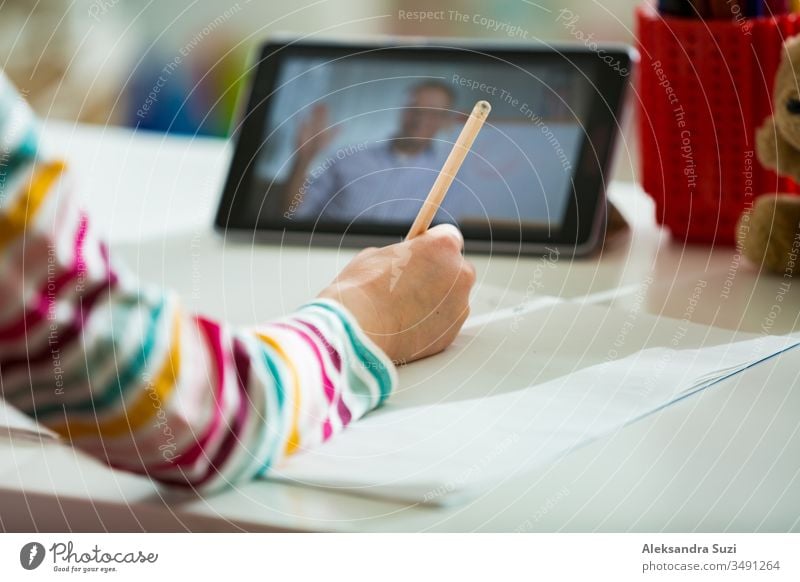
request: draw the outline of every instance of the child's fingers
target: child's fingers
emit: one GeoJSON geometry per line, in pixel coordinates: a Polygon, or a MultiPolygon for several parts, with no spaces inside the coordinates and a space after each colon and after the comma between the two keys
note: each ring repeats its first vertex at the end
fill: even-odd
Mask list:
{"type": "Polygon", "coordinates": [[[445,241],[450,241],[450,244],[455,243],[456,249],[460,252],[464,246],[464,241],[463,236],[458,228],[451,224],[441,224],[431,228],[421,236],[427,237],[430,241],[447,244],[445,241]]]}

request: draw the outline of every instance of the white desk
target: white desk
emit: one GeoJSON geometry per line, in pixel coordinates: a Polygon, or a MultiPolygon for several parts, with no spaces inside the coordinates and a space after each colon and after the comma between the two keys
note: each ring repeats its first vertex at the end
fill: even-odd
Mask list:
{"type": "MultiPolygon", "coordinates": [[[[146,479],[112,471],[65,447],[1,443],[0,521],[5,529],[185,529],[284,529],[358,531],[517,531],[800,531],[800,355],[796,351],[759,366],[586,447],[537,472],[505,482],[472,503],[448,508],[415,507],[281,484],[255,482],[209,499],[164,499],[146,479]]],[[[189,306],[239,324],[260,320],[288,311],[315,294],[354,254],[349,250],[256,246],[226,241],[211,232],[210,224],[230,152],[225,141],[164,138],[160,135],[50,123],[47,138],[74,163],[88,207],[110,235],[114,250],[147,280],[179,289],[189,306]]],[[[732,249],[674,245],[653,223],[651,202],[632,184],[615,183],[610,194],[633,224],[631,237],[592,260],[560,260],[553,268],[543,267],[540,259],[474,256],[481,284],[493,284],[521,293],[536,287],[535,292],[629,305],[636,300],[646,312],[680,318],[693,288],[701,278],[708,283],[693,316],[694,322],[758,332],[768,321],[782,278],[758,277],[752,266],[737,262],[732,249]]],[[[800,328],[800,289],[792,284],[770,332],[783,333],[800,328]]]]}

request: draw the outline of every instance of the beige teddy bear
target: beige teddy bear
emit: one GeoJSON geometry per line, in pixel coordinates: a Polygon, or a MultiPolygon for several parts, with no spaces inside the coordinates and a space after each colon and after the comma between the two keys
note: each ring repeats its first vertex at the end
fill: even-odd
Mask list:
{"type": "MultiPolygon", "coordinates": [[[[790,194],[763,195],[757,199],[752,208],[745,211],[740,218],[737,230],[742,252],[748,259],[772,272],[791,275],[795,268],[800,267],[797,263],[800,250],[800,196],[790,194]]],[[[800,184],[800,37],[794,37],[786,41],[781,62],[777,71],[773,93],[774,113],[756,132],[756,153],[760,162],[766,167],[774,170],[780,175],[790,177],[800,184]]]]}

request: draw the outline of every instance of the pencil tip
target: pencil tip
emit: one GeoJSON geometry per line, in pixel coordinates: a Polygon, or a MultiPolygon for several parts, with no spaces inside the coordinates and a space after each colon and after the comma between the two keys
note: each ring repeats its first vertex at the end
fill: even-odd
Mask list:
{"type": "Polygon", "coordinates": [[[484,100],[480,100],[475,104],[474,108],[474,112],[478,114],[483,117],[487,116],[491,110],[491,106],[489,102],[484,100]]]}

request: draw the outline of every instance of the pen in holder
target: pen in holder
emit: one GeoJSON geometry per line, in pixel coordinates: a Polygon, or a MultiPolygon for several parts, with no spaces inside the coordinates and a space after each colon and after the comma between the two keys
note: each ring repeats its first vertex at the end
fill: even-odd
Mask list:
{"type": "Polygon", "coordinates": [[[755,131],[772,112],[772,88],[784,40],[800,32],[800,20],[797,14],[755,19],[708,20],[661,16],[652,7],[643,5],[636,8],[637,37],[641,60],[638,84],[639,113],[638,123],[643,188],[655,201],[657,221],[669,229],[673,237],[681,241],[731,245],[735,243],[735,226],[742,211],[751,206],[756,196],[769,193],[800,191],[794,182],[762,167],[755,154],[755,131]]]}

